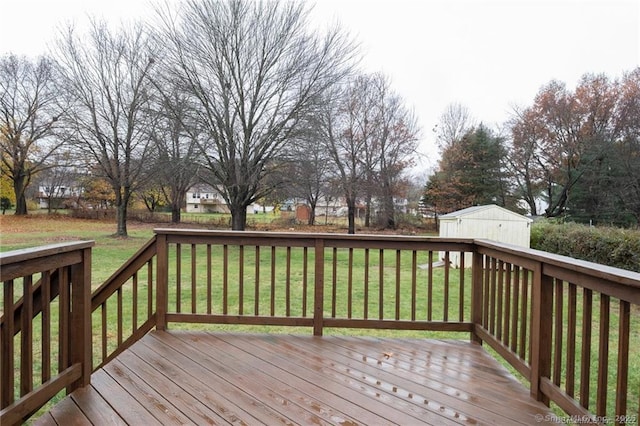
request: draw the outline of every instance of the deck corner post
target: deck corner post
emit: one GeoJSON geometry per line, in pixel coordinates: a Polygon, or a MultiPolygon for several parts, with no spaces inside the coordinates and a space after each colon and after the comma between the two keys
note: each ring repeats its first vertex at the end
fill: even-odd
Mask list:
{"type": "Polygon", "coordinates": [[[157,252],[157,260],[156,265],[157,269],[156,274],[157,279],[156,304],[156,330],[166,330],[166,315],[168,307],[168,246],[167,235],[159,233],[156,236],[157,252]]]}
{"type": "Polygon", "coordinates": [[[324,290],[324,249],[325,247],[323,238],[317,238],[315,241],[315,256],[314,279],[314,307],[313,330],[314,336],[322,336],[323,332],[324,290]]]}
{"type": "Polygon", "coordinates": [[[472,269],[472,293],[471,316],[472,327],[471,336],[471,341],[482,345],[482,340],[476,332],[476,328],[481,326],[482,322],[483,292],[483,281],[482,283],[483,275],[483,255],[478,252],[476,247],[473,252],[472,269]]]}
{"type": "Polygon", "coordinates": [[[81,367],[81,377],[67,388],[68,394],[76,389],[90,384],[93,367],[92,352],[92,328],[91,305],[91,275],[92,251],[90,246],[81,250],[81,262],[71,266],[71,299],[69,351],[69,357],[70,364],[80,363],[81,367]]]}
{"type": "Polygon", "coordinates": [[[549,407],[549,397],[542,392],[541,387],[542,378],[549,378],[551,370],[552,328],[553,320],[553,280],[550,276],[543,275],[541,263],[533,270],[532,295],[532,313],[531,336],[532,351],[531,358],[531,396],[549,407]]]}

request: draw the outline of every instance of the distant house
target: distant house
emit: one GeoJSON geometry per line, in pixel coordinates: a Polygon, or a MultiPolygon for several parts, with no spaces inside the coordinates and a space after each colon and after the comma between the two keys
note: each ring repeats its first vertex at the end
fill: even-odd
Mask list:
{"type": "Polygon", "coordinates": [[[200,184],[192,187],[186,194],[186,213],[231,213],[222,195],[216,189],[209,185],[204,184],[200,184]]]}
{"type": "Polygon", "coordinates": [[[55,186],[50,186],[42,185],[38,187],[38,192],[37,197],[39,208],[43,209],[52,208],[70,208],[77,207],[78,201],[84,192],[84,188],[77,186],[63,186],[59,185],[55,186]],[[50,202],[52,206],[48,206],[50,202]]]}
{"type": "MultiPolygon", "coordinates": [[[[196,184],[186,194],[186,213],[224,213],[229,214],[230,210],[220,191],[210,185],[204,184],[196,184]]],[[[273,210],[272,206],[263,207],[255,203],[247,206],[247,214],[260,213],[264,211],[268,212],[273,210]]]]}
{"type": "MultiPolygon", "coordinates": [[[[532,219],[496,205],[492,204],[471,207],[439,216],[440,226],[439,237],[468,238],[481,238],[530,248],[530,235],[532,219]]],[[[456,267],[460,266],[460,253],[450,253],[450,262],[456,267]]],[[[466,254],[464,261],[466,266],[471,266],[471,254],[466,254]]],[[[441,258],[445,255],[441,252],[441,258]]]]}

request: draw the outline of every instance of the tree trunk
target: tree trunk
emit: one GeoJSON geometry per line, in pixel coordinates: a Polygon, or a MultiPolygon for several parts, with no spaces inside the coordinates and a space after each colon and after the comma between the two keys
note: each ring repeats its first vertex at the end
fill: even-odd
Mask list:
{"type": "Polygon", "coordinates": [[[231,205],[230,207],[232,218],[232,230],[240,231],[244,231],[246,224],[246,210],[247,206],[241,205],[231,205]]]}
{"type": "Polygon", "coordinates": [[[177,224],[181,222],[181,207],[179,203],[180,202],[176,203],[172,203],[171,218],[171,222],[175,224],[177,224]]]}
{"type": "Polygon", "coordinates": [[[315,223],[315,219],[316,215],[315,212],[316,208],[316,204],[314,203],[310,203],[310,208],[308,221],[308,225],[313,226],[315,223]]]}
{"type": "Polygon", "coordinates": [[[348,213],[348,234],[355,234],[355,217],[356,211],[355,200],[347,199],[348,213]]]}
{"type": "Polygon", "coordinates": [[[366,203],[365,219],[364,224],[365,228],[369,228],[371,224],[370,222],[371,218],[371,212],[372,198],[370,194],[367,194],[366,201],[365,205],[366,203]]]}
{"type": "Polygon", "coordinates": [[[27,206],[25,193],[26,187],[26,178],[23,174],[13,180],[13,184],[14,190],[16,197],[16,204],[15,215],[28,215],[27,206]]]}
{"type": "Polygon", "coordinates": [[[116,191],[116,212],[117,230],[115,236],[118,237],[128,237],[127,226],[127,218],[128,202],[130,197],[130,193],[125,189],[124,194],[120,195],[120,190],[116,191]]]}
{"type": "Polygon", "coordinates": [[[393,197],[385,197],[384,204],[383,213],[384,217],[383,220],[383,225],[385,229],[396,229],[395,214],[395,208],[393,202],[393,197]]]}

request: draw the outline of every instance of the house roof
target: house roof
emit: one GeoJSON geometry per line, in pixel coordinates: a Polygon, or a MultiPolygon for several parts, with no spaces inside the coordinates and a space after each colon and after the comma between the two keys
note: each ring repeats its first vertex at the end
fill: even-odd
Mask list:
{"type": "Polygon", "coordinates": [[[473,215],[479,212],[491,209],[495,209],[500,211],[504,214],[508,214],[520,220],[525,220],[531,222],[533,220],[517,213],[502,207],[494,204],[489,204],[485,205],[474,206],[448,213],[439,217],[441,219],[455,219],[460,218],[464,216],[468,216],[473,215]]]}

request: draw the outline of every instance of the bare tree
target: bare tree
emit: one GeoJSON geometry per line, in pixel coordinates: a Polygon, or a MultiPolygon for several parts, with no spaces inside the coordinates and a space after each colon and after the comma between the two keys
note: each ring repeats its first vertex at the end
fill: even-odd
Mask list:
{"type": "MultiPolygon", "coordinates": [[[[328,181],[331,164],[329,155],[322,143],[319,135],[314,131],[302,138],[292,147],[291,158],[291,163],[290,186],[293,195],[303,199],[307,202],[310,208],[310,213],[308,221],[309,225],[315,225],[315,215],[317,204],[321,196],[327,196],[328,181]]],[[[315,128],[311,123],[309,129],[315,128]]]]}
{"type": "Polygon", "coordinates": [[[280,156],[285,146],[299,132],[301,119],[324,90],[342,79],[352,66],[355,49],[344,33],[337,28],[329,31],[323,38],[309,32],[308,11],[304,2],[256,2],[245,0],[188,0],[177,13],[167,9],[159,12],[167,53],[177,79],[184,82],[184,89],[198,102],[199,120],[205,134],[200,145],[205,155],[206,165],[222,188],[222,194],[231,209],[233,230],[244,230],[247,206],[268,193],[269,189],[259,184],[271,169],[267,166],[271,160],[280,156]]]}
{"type": "Polygon", "coordinates": [[[474,121],[468,108],[460,103],[451,103],[446,107],[445,111],[441,114],[439,122],[433,130],[436,134],[441,149],[445,148],[459,140],[472,129],[476,126],[474,121]]]}
{"type": "Polygon", "coordinates": [[[406,108],[401,97],[392,91],[389,79],[382,75],[377,74],[372,76],[375,90],[376,131],[372,144],[374,148],[376,163],[376,178],[381,207],[380,220],[382,227],[394,229],[396,226],[394,198],[400,198],[400,188],[405,182],[402,178],[403,173],[412,163],[412,154],[416,152],[418,128],[414,114],[406,108]]]}
{"type": "Polygon", "coordinates": [[[197,158],[200,152],[198,144],[198,130],[192,119],[193,113],[187,97],[177,90],[175,84],[165,81],[164,87],[170,87],[169,91],[159,88],[159,99],[154,104],[154,113],[157,114],[156,125],[149,130],[153,142],[154,160],[149,160],[155,162],[154,169],[154,180],[157,186],[161,188],[167,202],[171,207],[172,223],[179,223],[181,219],[181,210],[188,190],[197,182],[199,169],[197,158]]]}
{"type": "Polygon", "coordinates": [[[401,174],[411,163],[411,155],[415,152],[418,129],[413,115],[404,105],[401,98],[391,90],[390,81],[385,75],[378,74],[356,76],[344,93],[335,92],[335,99],[326,100],[323,117],[324,139],[347,203],[349,220],[349,233],[355,232],[356,199],[363,196],[367,208],[365,226],[369,226],[368,216],[375,199],[380,208],[381,224],[386,228],[396,227],[394,198],[398,198],[400,186],[405,185],[401,174]]]}
{"type": "Polygon", "coordinates": [[[10,55],[0,59],[0,156],[8,177],[12,180],[16,198],[16,215],[27,215],[25,191],[34,175],[48,167],[47,161],[64,142],[55,135],[60,113],[56,97],[56,74],[54,65],[49,58],[43,57],[33,62],[24,57],[10,55]]]}
{"type": "Polygon", "coordinates": [[[56,51],[61,73],[64,77],[65,87],[73,102],[67,117],[68,134],[75,146],[110,184],[114,193],[117,212],[117,236],[127,236],[127,212],[129,201],[136,187],[142,183],[145,170],[145,156],[149,148],[149,134],[147,130],[153,123],[153,116],[148,104],[153,87],[148,77],[154,62],[154,55],[150,53],[148,39],[141,25],[136,25],[113,32],[104,22],[92,21],[89,33],[85,35],[77,35],[71,26],[62,34],[57,43],[56,51]]]}
{"type": "Polygon", "coordinates": [[[355,234],[355,226],[356,210],[358,197],[362,195],[362,189],[366,179],[368,170],[366,166],[366,161],[362,161],[362,157],[366,150],[366,139],[362,137],[360,115],[360,104],[353,86],[344,88],[344,90],[334,90],[324,99],[323,108],[318,115],[322,135],[322,142],[331,156],[334,178],[341,190],[347,204],[348,228],[348,234],[355,234]]]}

